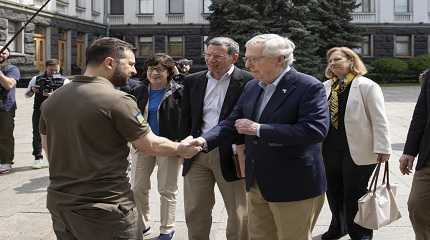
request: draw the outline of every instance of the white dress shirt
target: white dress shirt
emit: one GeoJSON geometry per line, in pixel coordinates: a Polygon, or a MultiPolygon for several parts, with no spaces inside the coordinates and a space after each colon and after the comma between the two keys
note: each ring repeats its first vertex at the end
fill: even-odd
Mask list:
{"type": "Polygon", "coordinates": [[[203,116],[202,133],[205,133],[218,124],[221,111],[223,104],[233,71],[234,71],[234,65],[232,65],[228,71],[218,80],[213,78],[210,71],[206,74],[208,81],[207,85],[204,99],[203,112],[203,116]]]}

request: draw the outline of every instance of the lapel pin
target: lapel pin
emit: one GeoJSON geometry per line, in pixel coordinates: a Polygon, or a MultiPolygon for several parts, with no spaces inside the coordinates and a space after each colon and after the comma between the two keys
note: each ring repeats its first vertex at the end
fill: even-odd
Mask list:
{"type": "Polygon", "coordinates": [[[287,89],[282,89],[282,92],[285,94],[287,91],[287,89]]]}

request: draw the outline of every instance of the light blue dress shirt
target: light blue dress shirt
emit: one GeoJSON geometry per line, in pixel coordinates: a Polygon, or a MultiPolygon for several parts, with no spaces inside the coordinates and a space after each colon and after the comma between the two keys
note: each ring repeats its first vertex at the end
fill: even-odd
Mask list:
{"type": "MultiPolygon", "coordinates": [[[[288,66],[287,67],[271,84],[267,84],[261,81],[257,84],[263,89],[263,91],[262,95],[258,101],[259,101],[259,106],[258,111],[256,117],[257,121],[259,120],[264,109],[275,91],[280,81],[284,76],[291,68],[292,67],[288,66]]],[[[257,129],[257,136],[260,137],[260,124],[258,124],[257,129]]]]}

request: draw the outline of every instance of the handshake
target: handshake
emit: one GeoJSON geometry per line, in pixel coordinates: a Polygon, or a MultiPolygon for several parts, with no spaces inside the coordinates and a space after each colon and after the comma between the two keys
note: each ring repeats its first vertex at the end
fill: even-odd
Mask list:
{"type": "Polygon", "coordinates": [[[205,141],[202,137],[194,138],[192,136],[188,136],[188,137],[184,139],[178,144],[177,151],[178,155],[186,159],[191,158],[204,149],[203,148],[205,141]]]}

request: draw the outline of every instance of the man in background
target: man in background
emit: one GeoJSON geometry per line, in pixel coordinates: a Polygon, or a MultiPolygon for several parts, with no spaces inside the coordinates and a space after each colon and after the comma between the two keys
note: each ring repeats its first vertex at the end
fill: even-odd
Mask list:
{"type": "MultiPolygon", "coordinates": [[[[66,84],[70,82],[69,80],[60,74],[60,68],[59,63],[57,59],[50,59],[45,62],[45,71],[41,74],[36,76],[31,79],[28,85],[27,90],[25,93],[25,97],[29,98],[34,95],[33,112],[32,118],[33,136],[33,150],[32,154],[34,157],[34,161],[32,167],[36,169],[48,167],[48,162],[45,158],[43,160],[41,139],[39,129],[40,108],[42,103],[57,89],[66,84]]],[[[67,104],[64,108],[68,108],[67,104]]]]}
{"type": "Polygon", "coordinates": [[[16,106],[16,101],[15,92],[17,82],[20,78],[20,73],[18,68],[7,61],[10,55],[9,49],[6,49],[0,53],[0,174],[8,173],[11,171],[14,157],[14,138],[13,134],[14,128],[14,121],[16,106]]]}

